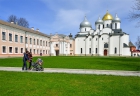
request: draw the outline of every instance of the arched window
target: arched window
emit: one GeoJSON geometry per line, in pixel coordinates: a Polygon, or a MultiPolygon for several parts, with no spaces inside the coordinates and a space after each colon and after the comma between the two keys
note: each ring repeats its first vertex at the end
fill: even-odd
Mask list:
{"type": "Polygon", "coordinates": [[[116,54],[117,52],[117,48],[115,47],[114,53],[116,54]]]}
{"type": "Polygon", "coordinates": [[[98,29],[100,29],[100,25],[99,24],[98,29]]]}
{"type": "Polygon", "coordinates": [[[109,24],[107,24],[107,27],[109,27],[109,24]]]}
{"type": "Polygon", "coordinates": [[[103,27],[104,29],[104,25],[103,23],[103,27]]]}
{"type": "Polygon", "coordinates": [[[117,23],[115,23],[115,29],[117,29],[117,23]]]}
{"type": "Polygon", "coordinates": [[[82,47],[81,49],[81,55],[82,53],[82,47]]]}
{"type": "Polygon", "coordinates": [[[108,48],[108,44],[106,42],[104,45],[104,48],[108,48]]]}
{"type": "Polygon", "coordinates": [[[85,30],[86,32],[86,27],[85,30]]]}

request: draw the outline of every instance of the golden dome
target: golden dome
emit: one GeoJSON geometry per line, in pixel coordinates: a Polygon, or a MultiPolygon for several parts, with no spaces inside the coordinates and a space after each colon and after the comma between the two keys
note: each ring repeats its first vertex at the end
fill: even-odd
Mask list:
{"type": "Polygon", "coordinates": [[[102,19],[103,20],[113,20],[113,16],[112,15],[108,13],[108,10],[107,12],[102,19]]]}

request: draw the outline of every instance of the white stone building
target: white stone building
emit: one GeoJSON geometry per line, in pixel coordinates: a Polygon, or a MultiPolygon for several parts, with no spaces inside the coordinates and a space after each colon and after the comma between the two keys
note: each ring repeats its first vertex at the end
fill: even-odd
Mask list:
{"type": "Polygon", "coordinates": [[[85,16],[83,23],[82,21],[80,25],[80,30],[75,37],[75,55],[83,55],[88,56],[86,55],[101,56],[131,56],[131,54],[129,44],[129,34],[126,33],[122,31],[121,26],[121,21],[119,17],[118,19],[117,13],[114,19],[113,16],[107,12],[103,17],[101,20],[99,16],[98,20],[95,23],[95,30],[93,29],[91,24],[87,19],[85,16]]]}
{"type": "Polygon", "coordinates": [[[74,41],[71,34],[68,36],[61,34],[56,34],[54,35],[50,35],[50,56],[65,56],[74,55],[74,41]]]}

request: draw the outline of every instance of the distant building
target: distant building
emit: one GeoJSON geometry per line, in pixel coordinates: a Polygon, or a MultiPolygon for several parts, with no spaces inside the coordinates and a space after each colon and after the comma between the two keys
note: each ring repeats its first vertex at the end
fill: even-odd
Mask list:
{"type": "Polygon", "coordinates": [[[114,19],[113,16],[107,12],[103,17],[101,20],[99,16],[98,20],[95,23],[95,30],[93,29],[91,24],[87,19],[86,17],[85,17],[83,22],[81,22],[80,27],[80,32],[78,32],[75,38],[75,55],[81,56],[92,56],[90,55],[97,56],[130,56],[131,54],[129,44],[129,34],[126,33],[122,31],[121,26],[121,21],[119,17],[118,19],[117,13],[114,19]]]}
{"type": "Polygon", "coordinates": [[[39,32],[39,30],[34,30],[34,28],[28,29],[12,23],[10,23],[0,20],[0,35],[1,33],[0,38],[0,57],[8,57],[23,56],[23,52],[25,52],[25,50],[31,51],[34,56],[40,56],[38,55],[43,54],[45,56],[49,56],[50,47],[49,45],[50,37],[47,35],[43,33],[39,32]]]}

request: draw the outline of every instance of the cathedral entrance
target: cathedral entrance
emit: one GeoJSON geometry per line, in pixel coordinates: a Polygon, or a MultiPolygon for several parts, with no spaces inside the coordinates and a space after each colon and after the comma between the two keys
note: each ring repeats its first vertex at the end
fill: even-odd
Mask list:
{"type": "Polygon", "coordinates": [[[107,56],[107,50],[105,48],[104,52],[104,56],[107,56]]]}
{"type": "Polygon", "coordinates": [[[56,56],[59,56],[59,50],[55,50],[56,52],[56,56]]]}

